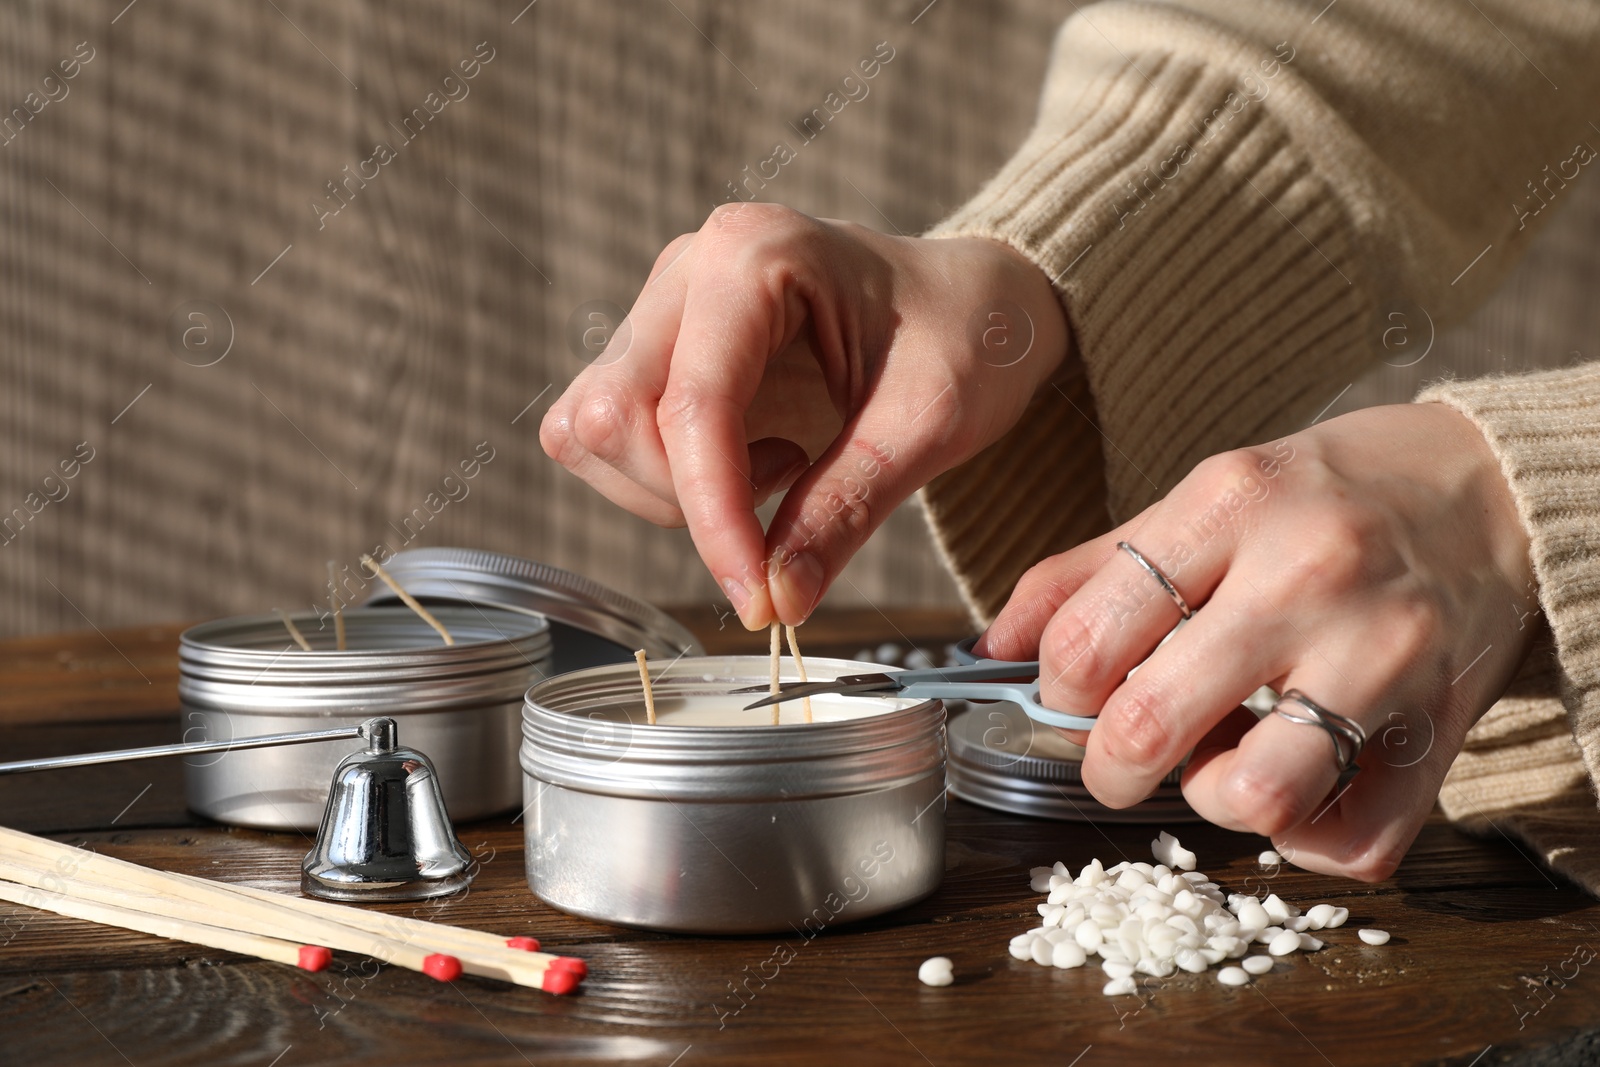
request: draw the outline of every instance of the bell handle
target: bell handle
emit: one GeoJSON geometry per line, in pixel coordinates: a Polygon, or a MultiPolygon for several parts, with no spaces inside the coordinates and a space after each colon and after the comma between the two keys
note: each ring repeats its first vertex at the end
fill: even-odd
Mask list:
{"type": "Polygon", "coordinates": [[[160,757],[269,747],[372,736],[377,730],[375,725],[386,721],[390,723],[388,734],[392,738],[392,720],[368,719],[362,724],[317,731],[309,731],[250,737],[231,740],[182,743],[0,763],[0,774],[7,774],[75,767],[160,757]]]}

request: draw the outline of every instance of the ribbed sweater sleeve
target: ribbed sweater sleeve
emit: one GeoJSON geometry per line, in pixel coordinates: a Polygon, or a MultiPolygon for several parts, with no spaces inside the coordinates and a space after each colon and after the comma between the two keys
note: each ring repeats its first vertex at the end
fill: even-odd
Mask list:
{"type": "Polygon", "coordinates": [[[1418,401],[1446,403],[1471,419],[1496,453],[1529,537],[1538,600],[1521,609],[1528,624],[1542,623],[1549,638],[1536,646],[1510,692],[1475,726],[1440,795],[1445,814],[1471,829],[1487,832],[1509,828],[1531,844],[1552,865],[1600,894],[1600,820],[1591,783],[1600,780],[1600,363],[1542,373],[1439,383],[1421,392],[1418,401]]]}
{"type": "Polygon", "coordinates": [[[1010,436],[927,486],[922,498],[936,540],[977,617],[992,618],[1023,569],[1157,500],[1206,455],[1300,430],[1375,358],[1395,310],[1448,323],[1485,295],[1550,212],[1532,213],[1531,182],[1573,157],[1574,144],[1599,135],[1586,122],[1599,77],[1600,7],[1555,1],[1343,0],[1326,6],[1258,0],[1114,1],[1080,7],[1057,34],[1035,127],[1017,153],[972,199],[930,233],[990,237],[1016,247],[1051,277],[1067,313],[1086,380],[1048,385],[1010,436]],[[1103,487],[1084,486],[1085,468],[1103,465],[1103,487]]]}

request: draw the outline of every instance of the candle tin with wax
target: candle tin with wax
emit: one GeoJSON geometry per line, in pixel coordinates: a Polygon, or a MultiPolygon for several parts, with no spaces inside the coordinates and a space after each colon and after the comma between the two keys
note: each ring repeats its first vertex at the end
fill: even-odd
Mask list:
{"type": "MultiPolygon", "coordinates": [[[[666,931],[701,933],[792,932],[804,936],[904,906],[935,891],[944,871],[944,706],[935,700],[847,697],[813,698],[814,721],[805,724],[800,700],[781,704],[781,724],[772,725],[772,709],[742,710],[751,698],[730,690],[768,680],[769,660],[763,656],[685,658],[652,666],[657,723],[648,725],[636,665],[604,666],[561,675],[530,688],[523,714],[526,866],[532,892],[559,909],[597,920],[666,931]]],[[[807,658],[804,666],[813,681],[884,668],[864,662],[807,658]]],[[[793,661],[785,658],[785,680],[794,680],[793,661]]]]}
{"type": "MultiPolygon", "coordinates": [[[[215,620],[189,629],[181,636],[179,693],[185,741],[218,740],[354,725],[374,715],[394,718],[403,744],[426,753],[434,764],[452,820],[480,818],[519,807],[521,787],[517,756],[524,691],[551,671],[551,631],[545,619],[487,608],[456,606],[434,611],[457,642],[451,647],[407,607],[370,607],[346,611],[347,649],[335,650],[331,626],[320,629],[316,615],[291,616],[315,645],[311,653],[296,648],[276,615],[215,620]]],[[[222,822],[255,828],[315,830],[321,819],[334,767],[351,750],[348,743],[329,742],[288,748],[239,750],[188,759],[184,769],[189,809],[222,822]]]]}

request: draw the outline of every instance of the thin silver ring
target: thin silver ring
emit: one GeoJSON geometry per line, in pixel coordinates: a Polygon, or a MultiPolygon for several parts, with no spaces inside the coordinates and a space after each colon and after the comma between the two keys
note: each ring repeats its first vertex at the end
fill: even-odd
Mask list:
{"type": "Polygon", "coordinates": [[[1172,583],[1155,565],[1128,542],[1122,541],[1117,543],[1117,548],[1124,551],[1156,580],[1164,591],[1169,595],[1181,613],[1183,619],[1188,620],[1193,613],[1190,607],[1172,583]]]}
{"type": "Polygon", "coordinates": [[[1289,689],[1280,696],[1273,709],[1274,713],[1292,722],[1319,726],[1328,734],[1333,743],[1340,772],[1338,783],[1343,787],[1359,770],[1356,760],[1367,741],[1366,731],[1352,720],[1323,708],[1297,689],[1289,689]],[[1305,711],[1305,716],[1284,710],[1286,702],[1298,705],[1305,711]]]}

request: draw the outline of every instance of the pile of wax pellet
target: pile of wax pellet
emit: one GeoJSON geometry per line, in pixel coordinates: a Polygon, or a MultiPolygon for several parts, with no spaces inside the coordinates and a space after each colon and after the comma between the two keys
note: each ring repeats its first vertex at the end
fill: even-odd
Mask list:
{"type": "MultiPolygon", "coordinates": [[[[1307,931],[1337,928],[1349,917],[1345,908],[1319,903],[1304,913],[1272,893],[1263,900],[1245,894],[1228,895],[1196,867],[1196,856],[1165,831],[1151,845],[1156,864],[1123,862],[1107,869],[1095,858],[1074,878],[1064,864],[1032,869],[1032,889],[1049,894],[1038,908],[1044,924],[1012,939],[1009,949],[1013,957],[1063,969],[1083,966],[1090,955],[1098,955],[1108,980],[1102,991],[1107,995],[1135,993],[1135,973],[1163,979],[1180,970],[1198,974],[1227,959],[1242,959],[1242,966],[1223,967],[1218,976],[1224,984],[1242,985],[1273,968],[1273,957],[1323,948],[1323,942],[1307,931]],[[1252,944],[1266,945],[1266,955],[1247,955],[1252,944]]],[[[1362,930],[1362,941],[1381,945],[1387,933],[1362,930]]],[[[1266,866],[1282,862],[1276,853],[1263,852],[1259,860],[1266,866]]]]}

